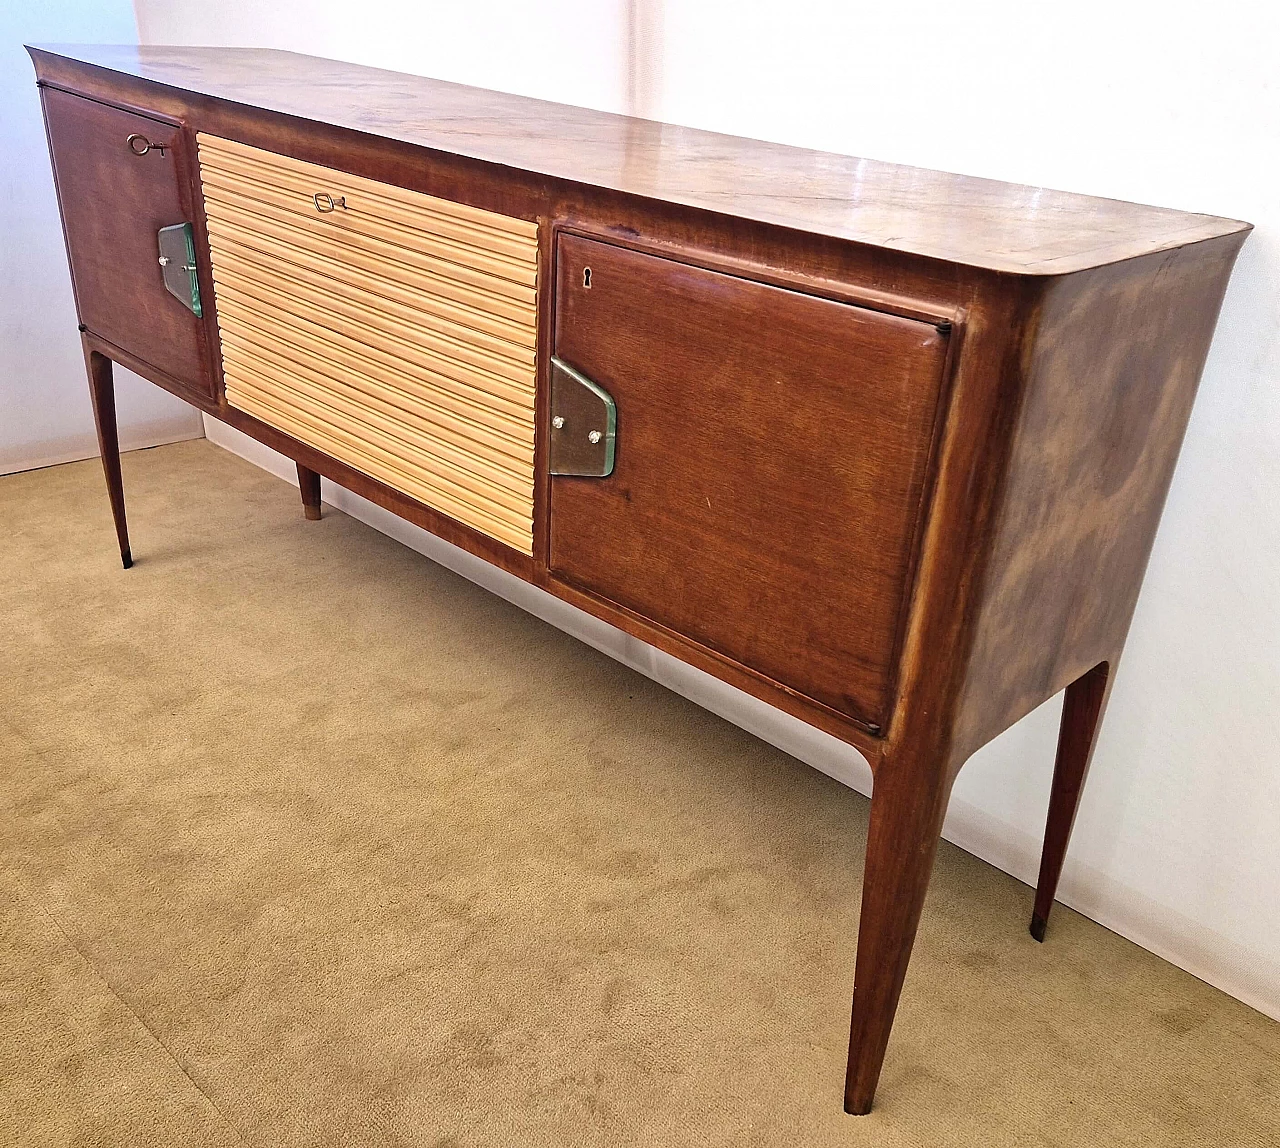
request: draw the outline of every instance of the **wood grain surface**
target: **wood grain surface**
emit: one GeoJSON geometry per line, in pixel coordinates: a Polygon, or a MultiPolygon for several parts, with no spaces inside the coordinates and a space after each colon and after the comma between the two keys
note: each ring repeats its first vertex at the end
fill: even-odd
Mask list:
{"type": "Polygon", "coordinates": [[[949,339],[938,326],[758,283],[567,234],[558,242],[555,354],[611,393],[618,407],[617,467],[608,479],[556,477],[552,480],[550,567],[557,576],[654,620],[874,729],[885,722],[949,339]]]}
{"type": "Polygon", "coordinates": [[[1037,336],[1023,347],[1016,421],[1007,435],[1011,453],[989,547],[990,559],[974,621],[973,642],[956,734],[958,743],[971,752],[1100,663],[1119,661],[1229,278],[1244,236],[1239,234],[1045,283],[1028,319],[1037,336]]]}
{"type": "MultiPolygon", "coordinates": [[[[39,49],[181,90],[573,182],[824,235],[999,271],[1053,275],[1162,250],[1244,228],[1235,221],[844,156],[653,122],[298,54],[264,49],[141,46],[51,45],[39,49]]],[[[42,64],[54,83],[59,75],[56,59],[42,64]]]]}
{"type": "Polygon", "coordinates": [[[137,115],[59,91],[46,89],[43,94],[45,116],[80,322],[182,382],[189,389],[211,395],[212,381],[203,322],[166,290],[158,260],[158,229],[192,220],[185,138],[180,127],[137,115]],[[140,135],[153,146],[142,155],[135,154],[127,140],[140,135]]]}

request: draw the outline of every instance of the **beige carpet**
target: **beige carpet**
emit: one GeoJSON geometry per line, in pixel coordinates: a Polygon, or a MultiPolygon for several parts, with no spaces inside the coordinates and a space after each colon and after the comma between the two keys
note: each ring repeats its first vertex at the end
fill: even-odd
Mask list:
{"type": "Polygon", "coordinates": [[[126,455],[124,467],[137,567],[120,570],[99,468],[95,461],[0,478],[5,541],[0,561],[0,1143],[52,1145],[946,1145],[1259,1145],[1280,1143],[1280,1026],[1060,906],[1045,947],[1027,936],[1028,888],[944,844],[873,1115],[857,1120],[839,1110],[867,803],[841,786],[329,508],[322,523],[305,522],[296,491],[203,441],[126,455]]]}

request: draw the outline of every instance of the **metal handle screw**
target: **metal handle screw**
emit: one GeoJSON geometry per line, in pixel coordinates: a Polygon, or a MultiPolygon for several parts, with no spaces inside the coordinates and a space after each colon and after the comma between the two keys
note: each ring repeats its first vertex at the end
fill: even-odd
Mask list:
{"type": "Polygon", "coordinates": [[[598,430],[591,430],[588,435],[588,441],[593,444],[599,443],[603,437],[601,432],[598,430]]]}
{"type": "Polygon", "coordinates": [[[552,427],[558,430],[563,428],[565,424],[565,420],[563,416],[558,415],[553,417],[552,422],[552,427]]]}

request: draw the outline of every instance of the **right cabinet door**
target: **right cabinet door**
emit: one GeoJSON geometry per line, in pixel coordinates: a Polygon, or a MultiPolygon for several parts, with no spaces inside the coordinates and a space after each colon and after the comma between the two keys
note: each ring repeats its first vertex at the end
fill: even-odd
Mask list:
{"type": "Polygon", "coordinates": [[[608,478],[557,476],[551,482],[550,565],[555,576],[603,600],[620,606],[875,731],[887,722],[940,407],[949,334],[939,326],[733,276],[582,237],[562,234],[558,243],[554,348],[557,358],[610,393],[616,405],[615,466],[608,478]]]}

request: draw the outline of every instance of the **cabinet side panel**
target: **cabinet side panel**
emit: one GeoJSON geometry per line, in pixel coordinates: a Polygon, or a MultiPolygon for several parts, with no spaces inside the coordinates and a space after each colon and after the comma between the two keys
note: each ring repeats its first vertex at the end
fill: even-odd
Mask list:
{"type": "Polygon", "coordinates": [[[1035,332],[1024,351],[1025,388],[975,627],[975,636],[961,703],[957,740],[970,753],[1098,663],[1117,657],[1124,643],[1234,260],[1245,236],[1235,235],[1051,281],[1041,298],[1035,332]]]}

